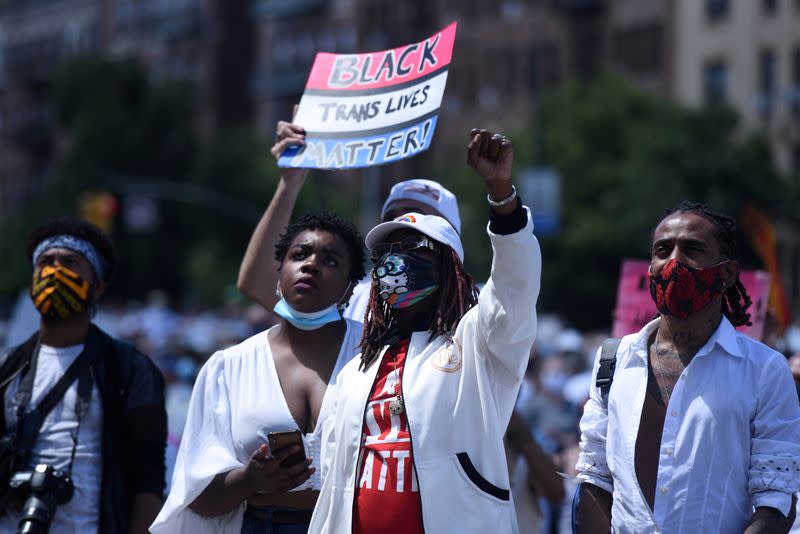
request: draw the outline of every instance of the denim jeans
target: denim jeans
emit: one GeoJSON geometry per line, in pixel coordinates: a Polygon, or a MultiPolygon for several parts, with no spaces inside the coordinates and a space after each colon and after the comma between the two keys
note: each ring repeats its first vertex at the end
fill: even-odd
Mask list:
{"type": "Polygon", "coordinates": [[[309,522],[291,523],[274,523],[273,516],[275,512],[286,511],[291,511],[288,509],[270,507],[268,508],[260,508],[258,514],[245,512],[241,534],[307,534],[309,526],[309,522]],[[266,512],[266,517],[264,517],[264,512],[266,512]]]}

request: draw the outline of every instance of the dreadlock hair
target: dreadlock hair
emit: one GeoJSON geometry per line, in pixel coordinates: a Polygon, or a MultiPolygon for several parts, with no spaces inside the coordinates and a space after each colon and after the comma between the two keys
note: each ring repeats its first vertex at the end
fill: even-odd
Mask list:
{"type": "MultiPolygon", "coordinates": [[[[458,255],[451,247],[440,245],[439,266],[440,279],[438,291],[438,299],[436,309],[431,318],[429,342],[441,335],[452,336],[460,320],[468,310],[477,304],[479,291],[473,279],[465,269],[458,255]]],[[[393,320],[391,308],[382,300],[378,292],[377,285],[373,284],[370,290],[369,300],[364,319],[364,327],[360,344],[361,352],[360,370],[365,370],[378,355],[385,344],[391,339],[393,332],[393,320]]]]}
{"type": "MultiPolygon", "coordinates": [[[[736,259],[736,238],[737,226],[734,218],[713,210],[701,203],[685,200],[677,206],[666,210],[665,214],[661,221],[676,213],[692,213],[702,217],[713,223],[714,227],[714,233],[722,254],[729,259],[736,259]]],[[[722,312],[734,326],[751,325],[751,316],[747,311],[752,302],[743,284],[737,277],[736,282],[726,289],[722,296],[722,312]]]]}
{"type": "Polygon", "coordinates": [[[352,223],[330,212],[305,213],[295,222],[289,225],[285,233],[281,235],[279,240],[275,247],[274,258],[282,264],[292,242],[297,235],[306,230],[322,230],[341,237],[346,245],[350,256],[351,264],[348,280],[355,284],[365,276],[363,249],[363,237],[352,223]]]}

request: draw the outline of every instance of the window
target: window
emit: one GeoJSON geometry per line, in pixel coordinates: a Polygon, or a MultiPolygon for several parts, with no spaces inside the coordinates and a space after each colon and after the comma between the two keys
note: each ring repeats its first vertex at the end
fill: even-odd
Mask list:
{"type": "Polygon", "coordinates": [[[792,115],[796,120],[800,121],[800,44],[794,47],[792,55],[792,87],[790,96],[792,115]]]}
{"type": "Polygon", "coordinates": [[[528,63],[529,69],[528,86],[533,93],[556,86],[561,80],[561,63],[560,52],[558,48],[554,43],[548,42],[544,42],[530,46],[528,53],[528,63]]]}
{"type": "Polygon", "coordinates": [[[762,11],[767,15],[772,15],[776,13],[778,6],[778,0],[762,0],[762,11]]]}
{"type": "Polygon", "coordinates": [[[513,95],[516,91],[516,87],[517,79],[516,75],[519,71],[516,67],[516,59],[517,55],[516,50],[510,48],[506,48],[498,54],[498,65],[502,65],[499,75],[499,79],[502,80],[501,88],[502,92],[509,96],[513,95]]]}
{"type": "Polygon", "coordinates": [[[514,21],[519,20],[523,13],[524,9],[521,0],[504,0],[502,4],[501,11],[503,19],[510,21],[514,21]]]}
{"type": "Polygon", "coordinates": [[[653,23],[618,31],[613,32],[612,41],[614,61],[627,72],[637,75],[657,75],[661,73],[663,62],[663,23],[653,23]]]}
{"type": "Polygon", "coordinates": [[[726,17],[729,10],[729,0],[706,0],[706,17],[709,22],[714,22],[726,17]]]}
{"type": "Polygon", "coordinates": [[[605,53],[604,47],[606,40],[603,30],[599,24],[599,20],[593,17],[589,17],[584,20],[574,20],[574,32],[571,44],[575,52],[571,62],[571,73],[581,80],[588,80],[600,74],[605,53]]]}
{"type": "Polygon", "coordinates": [[[722,105],[726,102],[727,96],[728,70],[724,61],[720,60],[716,60],[708,63],[704,66],[703,77],[703,90],[704,102],[710,106],[717,106],[722,105]]]}
{"type": "Polygon", "coordinates": [[[759,98],[758,105],[763,120],[768,121],[771,117],[774,104],[774,97],[776,81],[776,59],[773,50],[765,50],[761,52],[759,63],[759,98]]]}

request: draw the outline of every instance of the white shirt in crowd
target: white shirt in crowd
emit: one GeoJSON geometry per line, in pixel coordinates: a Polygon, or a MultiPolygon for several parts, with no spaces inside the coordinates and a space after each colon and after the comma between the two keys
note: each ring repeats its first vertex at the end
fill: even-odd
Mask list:
{"type": "Polygon", "coordinates": [[[371,279],[371,273],[367,273],[367,275],[355,285],[352,295],[347,306],[342,314],[344,318],[353,320],[358,322],[363,323],[365,314],[368,304],[372,284],[371,279]]]}
{"type": "MultiPolygon", "coordinates": [[[[102,406],[97,387],[94,383],[88,412],[80,423],[72,475],[75,491],[70,502],[58,506],[49,532],[73,534],[96,532],[99,524],[100,488],[102,469],[101,447],[102,437],[102,406]]],[[[75,410],[79,378],[67,390],[62,400],[58,402],[45,420],[35,444],[28,470],[38,464],[46,464],[63,471],[68,471],[73,447],[73,437],[79,428],[75,410]]],[[[42,345],[39,353],[31,400],[26,411],[35,407],[54,386],[81,352],[84,344],[60,348],[42,345]]],[[[4,403],[6,425],[16,423],[16,393],[20,380],[19,376],[5,392],[4,403]]],[[[0,517],[0,532],[16,532],[20,514],[11,509],[0,517]]]]}
{"type": "Polygon", "coordinates": [[[654,507],[651,511],[639,486],[634,463],[635,447],[647,385],[648,369],[648,339],[658,327],[659,318],[648,324],[639,333],[623,337],[618,353],[615,373],[606,411],[595,383],[600,351],[595,363],[589,400],[581,420],[581,450],[577,466],[580,478],[613,493],[612,532],[708,532],[723,533],[742,532],[753,512],[753,507],[770,506],[788,515],[792,493],[800,490],[800,408],[791,375],[784,357],[766,346],[736,331],[727,319],[723,318],[719,327],[682,373],[668,402],[660,450],[654,507]]]}
{"type": "MultiPolygon", "coordinates": [[[[269,329],[237,345],[217,352],[204,365],[194,385],[187,420],[166,502],[150,529],[153,534],[238,534],[241,530],[245,507],[244,502],[229,513],[205,518],[188,507],[217,475],[244,466],[257,448],[266,443],[270,432],[299,429],[288,407],[274,362],[269,340],[269,329]]],[[[320,459],[320,440],[327,425],[333,424],[333,399],[335,395],[337,374],[357,353],[362,330],[361,323],[347,320],[347,329],[319,413],[314,432],[303,435],[306,455],[311,458],[316,471],[310,479],[292,490],[320,489],[323,474],[320,459]]]]}

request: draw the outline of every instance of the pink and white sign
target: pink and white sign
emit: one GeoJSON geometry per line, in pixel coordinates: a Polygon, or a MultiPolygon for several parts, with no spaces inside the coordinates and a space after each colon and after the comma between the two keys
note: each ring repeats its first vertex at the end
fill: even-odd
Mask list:
{"type": "Polygon", "coordinates": [[[377,165],[410,157],[427,149],[432,139],[446,83],[456,32],[455,22],[424,41],[389,50],[360,54],[344,54],[318,53],[313,66],[294,121],[306,129],[306,146],[302,149],[295,147],[286,151],[279,161],[281,167],[333,168],[340,169],[377,165]]]}
{"type": "MultiPolygon", "coordinates": [[[[637,332],[657,315],[657,309],[650,295],[648,275],[649,261],[628,259],[622,262],[612,333],[613,338],[637,332]]],[[[767,272],[758,271],[741,271],[740,279],[752,301],[750,310],[752,326],[737,327],[738,330],[758,340],[762,338],[769,297],[770,277],[767,272]]]]}

